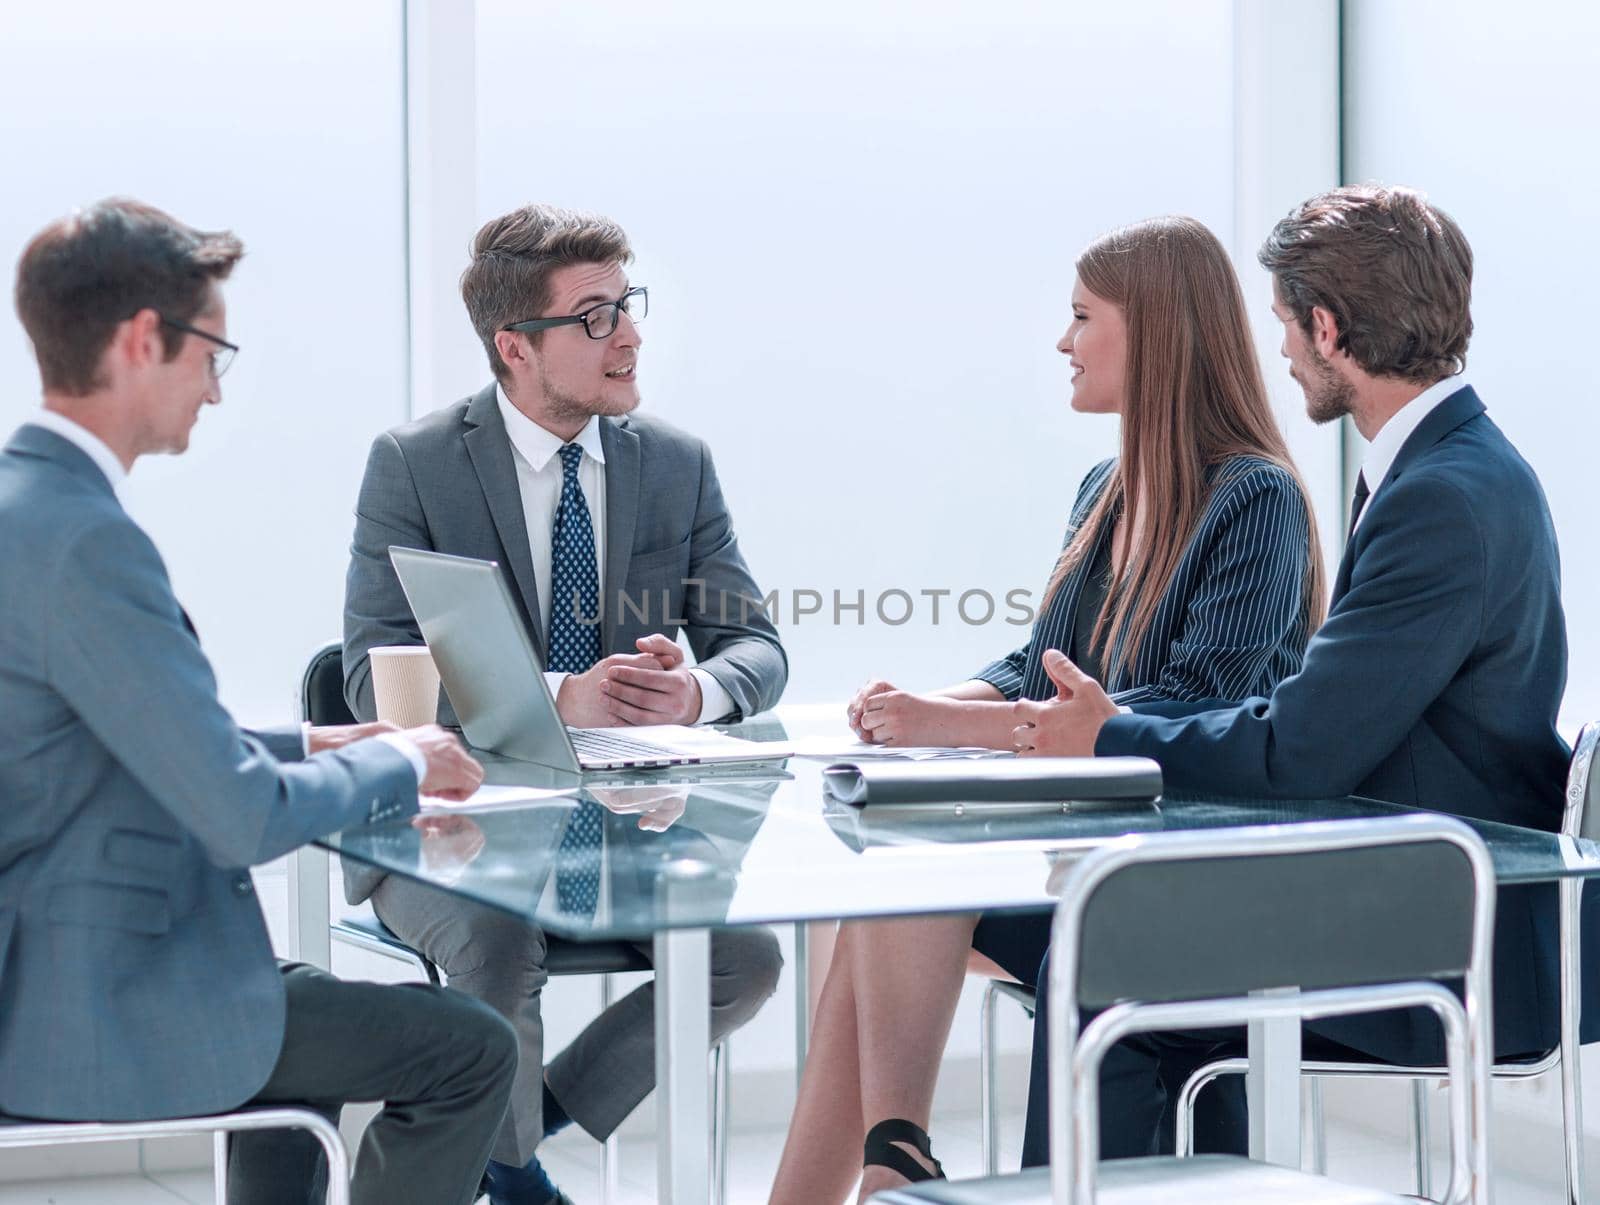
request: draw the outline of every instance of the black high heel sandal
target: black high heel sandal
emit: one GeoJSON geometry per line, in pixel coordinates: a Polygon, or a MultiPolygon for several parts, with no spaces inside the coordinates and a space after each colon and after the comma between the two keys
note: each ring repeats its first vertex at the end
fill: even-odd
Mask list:
{"type": "Polygon", "coordinates": [[[905,1177],[907,1181],[913,1183],[946,1178],[940,1163],[932,1154],[929,1136],[918,1126],[904,1119],[887,1119],[874,1125],[865,1137],[863,1166],[883,1166],[905,1177]],[[931,1163],[932,1170],[924,1166],[896,1145],[902,1143],[913,1148],[931,1163]]]}

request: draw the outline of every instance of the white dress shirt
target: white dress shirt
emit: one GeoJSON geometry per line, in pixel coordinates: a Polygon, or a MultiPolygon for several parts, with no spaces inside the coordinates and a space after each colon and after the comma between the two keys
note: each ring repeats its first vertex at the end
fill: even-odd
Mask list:
{"type": "MultiPolygon", "coordinates": [[[[496,387],[497,402],[513,452],[539,603],[538,621],[547,637],[553,593],[551,568],[553,524],[563,485],[563,468],[559,453],[564,441],[516,409],[501,386],[496,387]]],[[[592,417],[571,441],[583,449],[578,471],[579,484],[591,517],[600,596],[607,598],[606,565],[606,511],[605,458],[597,417],[592,417]]],[[[695,722],[719,717],[737,709],[731,697],[710,673],[693,666],[690,670],[700,685],[702,705],[695,722]]],[[[553,697],[557,695],[567,673],[546,672],[546,680],[553,697]]]]}
{"type": "Polygon", "coordinates": [[[1356,529],[1370,511],[1373,502],[1404,443],[1433,409],[1450,396],[1467,386],[1467,382],[1459,376],[1449,376],[1431,385],[1393,414],[1371,440],[1363,460],[1361,472],[1369,491],[1369,497],[1356,523],[1356,529]]]}
{"type": "MultiPolygon", "coordinates": [[[[72,420],[56,412],[42,407],[26,418],[27,423],[41,427],[65,439],[87,455],[106,477],[114,492],[119,493],[128,475],[115,453],[96,435],[72,420]]],[[[426,776],[427,763],[418,746],[408,738],[398,733],[385,733],[378,738],[389,744],[406,757],[415,772],[419,785],[426,776]]],[[[302,724],[302,749],[308,756],[310,724],[302,724]]]]}

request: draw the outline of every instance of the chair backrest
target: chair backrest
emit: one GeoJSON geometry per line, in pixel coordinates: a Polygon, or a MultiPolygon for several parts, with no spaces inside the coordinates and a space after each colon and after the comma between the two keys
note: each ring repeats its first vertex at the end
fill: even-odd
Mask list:
{"type": "Polygon", "coordinates": [[[1330,1016],[1423,1005],[1444,1023],[1451,1095],[1452,1171],[1447,1200],[1487,1199],[1487,1091],[1492,1025],[1490,962],[1495,900],[1493,863],[1481,837],[1456,818],[1423,812],[1392,818],[1131,836],[1088,853],[1066,875],[1053,926],[1049,1028],[1052,1057],[1050,1088],[1052,1200],[1090,1202],[1094,1198],[1098,1121],[1098,1063],[1114,1041],[1140,1030],[1208,1029],[1253,1018],[1330,1016]],[[1435,981],[1459,976],[1465,980],[1464,1003],[1435,981]],[[1079,1033],[1080,1008],[1104,1009],[1079,1033]]]}
{"type": "Polygon", "coordinates": [[[1155,1029],[1207,1029],[1257,1018],[1311,1018],[1423,1005],[1442,1020],[1451,1082],[1451,1203],[1487,1193],[1488,1169],[1485,1140],[1491,1033],[1490,946],[1494,931],[1494,865],[1481,837],[1452,816],[1422,813],[1395,818],[1135,835],[1090,852],[1066,874],[1051,936],[1050,1030],[1051,1200],[1093,1203],[1099,1124],[1098,1061],[1124,1035],[1155,1029]],[[1465,1005],[1436,981],[1458,976],[1466,980],[1465,1005]],[[1079,1032],[1080,1007],[1104,1009],[1079,1032]]]}
{"type": "Polygon", "coordinates": [[[300,710],[301,719],[317,726],[351,724],[358,722],[345,700],[341,643],[331,642],[318,650],[311,658],[303,675],[301,685],[300,710]]]}
{"type": "Polygon", "coordinates": [[[1600,775],[1591,774],[1597,744],[1600,740],[1600,722],[1592,721],[1583,726],[1575,744],[1567,781],[1562,832],[1568,836],[1600,839],[1600,792],[1600,775]]]}
{"type": "Polygon", "coordinates": [[[1095,1009],[1127,998],[1148,1002],[1230,996],[1289,985],[1309,989],[1439,978],[1461,974],[1472,964],[1474,949],[1475,868],[1466,849],[1453,841],[1412,836],[1409,824],[1397,829],[1385,822],[1356,822],[1337,825],[1313,824],[1145,839],[1118,858],[1113,852],[1083,891],[1077,927],[1077,1001],[1095,1009]]]}

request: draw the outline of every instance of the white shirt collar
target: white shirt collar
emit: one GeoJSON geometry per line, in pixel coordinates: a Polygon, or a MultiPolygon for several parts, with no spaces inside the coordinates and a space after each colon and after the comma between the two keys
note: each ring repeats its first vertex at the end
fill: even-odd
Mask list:
{"type": "Polygon", "coordinates": [[[127,478],[127,472],[114,452],[99,437],[71,419],[42,406],[27,418],[26,422],[46,429],[71,443],[89,457],[104,475],[114,492],[118,492],[127,478]]]}
{"type": "Polygon", "coordinates": [[[1468,385],[1460,376],[1449,376],[1431,385],[1393,414],[1370,442],[1360,470],[1370,492],[1376,492],[1392,467],[1403,445],[1432,410],[1449,397],[1468,385]]]}
{"type": "MultiPolygon", "coordinates": [[[[556,456],[564,443],[561,439],[529,418],[511,403],[502,385],[496,385],[497,402],[511,444],[535,472],[541,471],[552,457],[556,456]]],[[[582,447],[585,453],[602,465],[605,461],[597,416],[592,416],[571,442],[582,447]]]]}

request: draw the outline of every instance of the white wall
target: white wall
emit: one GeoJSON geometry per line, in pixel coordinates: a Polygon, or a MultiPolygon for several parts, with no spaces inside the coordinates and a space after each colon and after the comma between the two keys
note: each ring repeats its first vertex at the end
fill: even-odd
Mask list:
{"type": "Polygon", "coordinates": [[[1065,362],[1053,348],[1066,323],[1076,252],[1110,226],[1173,210],[1198,216],[1228,240],[1233,216],[1231,5],[1227,0],[1097,5],[823,1],[802,6],[618,1],[596,7],[479,0],[479,208],[484,218],[536,199],[603,211],[626,226],[639,258],[632,276],[653,289],[640,369],[646,407],[709,439],[756,580],[785,597],[781,631],[791,656],[790,703],[838,698],[872,673],[921,689],[960,679],[1026,638],[1003,607],[985,628],[954,619],[954,600],[964,590],[1042,589],[1082,473],[1116,448],[1113,422],[1069,414],[1065,362]],[[880,591],[903,588],[918,602],[913,622],[890,627],[874,614],[880,591]],[[867,597],[865,621],[833,626],[832,591],[867,597]],[[818,590],[824,612],[794,621],[791,591],[818,590]],[[935,627],[924,590],[951,589],[935,627]]]}
{"type": "Polygon", "coordinates": [[[1593,353],[1592,293],[1600,268],[1600,227],[1593,198],[1600,193],[1600,160],[1594,153],[1594,80],[1600,72],[1600,8],[1543,0],[1510,8],[1487,0],[1346,0],[1346,180],[1372,180],[1420,187],[1460,223],[1475,253],[1474,322],[1467,372],[1495,419],[1537,471],[1548,496],[1560,540],[1571,656],[1565,712],[1574,721],[1600,716],[1600,626],[1593,600],[1600,589],[1600,533],[1594,525],[1594,449],[1600,438],[1600,365],[1593,353]]]}
{"type": "MultiPolygon", "coordinates": [[[[1561,546],[1570,656],[1564,715],[1572,723],[1600,716],[1600,626],[1593,600],[1600,587],[1600,535],[1594,527],[1594,448],[1600,437],[1600,368],[1593,354],[1591,295],[1600,269],[1600,235],[1593,198],[1600,192],[1600,162],[1593,153],[1594,80],[1600,72],[1600,8],[1544,1],[1510,7],[1481,0],[1345,0],[1345,175],[1349,182],[1375,181],[1419,187],[1460,223],[1475,252],[1474,331],[1466,371],[1494,418],[1539,474],[1549,500],[1561,546]]],[[[1496,1164],[1548,1176],[1553,1200],[1560,1174],[1558,1089],[1554,1082],[1496,1089],[1497,1125],[1523,1124],[1517,1140],[1496,1145],[1496,1164]]],[[[1594,1135],[1600,1099],[1591,1088],[1585,1109],[1594,1135]]],[[[1591,1086],[1600,1072],[1593,1046],[1583,1059],[1591,1086]]]]}
{"type": "MultiPolygon", "coordinates": [[[[109,194],[129,194],[158,205],[196,226],[233,228],[248,251],[227,290],[230,336],[244,348],[224,382],[223,405],[203,414],[187,456],[141,461],[129,483],[125,504],[154,535],[220,677],[223,700],[247,722],[289,721],[300,672],[312,647],[339,632],[351,513],[368,443],[375,432],[404,419],[405,315],[402,78],[399,4],[389,0],[235,6],[173,0],[154,7],[101,2],[51,6],[9,5],[0,10],[0,156],[7,194],[0,225],[8,297],[14,260],[29,236],[54,217],[109,194]]],[[[0,323],[0,430],[7,433],[38,401],[38,377],[19,323],[0,323]]]]}

